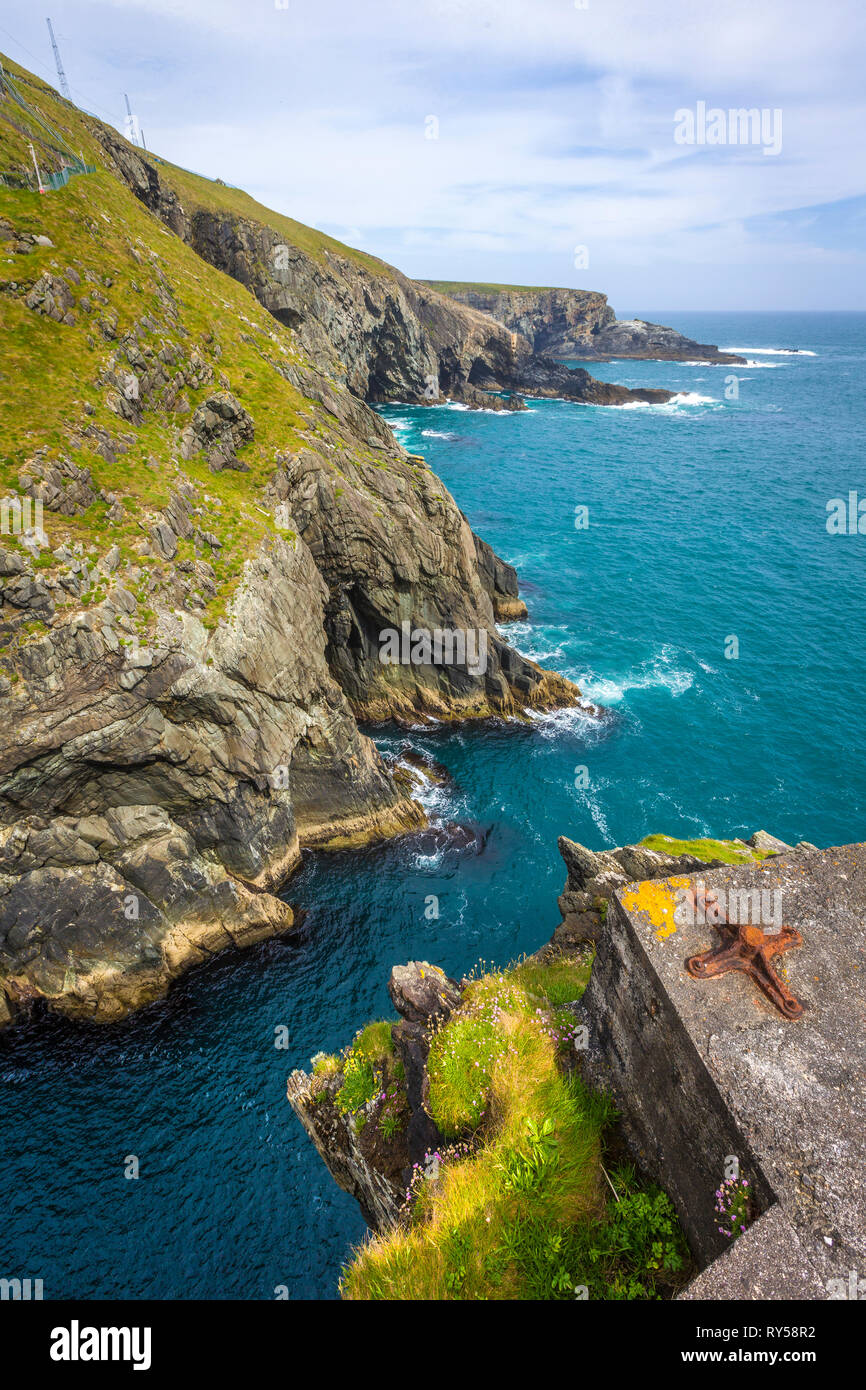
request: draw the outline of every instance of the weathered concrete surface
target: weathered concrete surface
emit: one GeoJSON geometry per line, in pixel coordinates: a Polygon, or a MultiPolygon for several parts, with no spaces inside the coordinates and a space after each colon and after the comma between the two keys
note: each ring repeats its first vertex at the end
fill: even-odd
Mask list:
{"type": "Polygon", "coordinates": [[[678,1296],[685,1300],[821,1300],[828,1298],[828,1290],[821,1282],[789,1218],[780,1204],[776,1203],[759,1218],[678,1296]]]}
{"type": "Polygon", "coordinates": [[[583,1007],[591,1033],[585,1071],[591,1083],[612,1089],[623,1112],[626,1133],[641,1162],[673,1196],[699,1264],[710,1267],[683,1296],[722,1298],[830,1297],[827,1281],[866,1273],[866,1214],[862,1196],[866,1175],[866,927],[866,845],[776,856],[760,865],[730,867],[619,888],[611,902],[583,1007]],[[800,1021],[786,1021],[746,975],[731,972],[714,980],[696,981],[684,969],[685,958],[719,944],[711,925],[674,921],[678,890],[700,880],[710,888],[780,890],[783,921],[802,933],[804,945],[781,957],[785,980],[807,1009],[800,1021]],[[761,1217],[733,1246],[718,1231],[714,1214],[715,1194],[732,1154],[751,1183],[761,1217]],[[801,1270],[800,1293],[791,1294],[795,1270],[801,1270]]]}

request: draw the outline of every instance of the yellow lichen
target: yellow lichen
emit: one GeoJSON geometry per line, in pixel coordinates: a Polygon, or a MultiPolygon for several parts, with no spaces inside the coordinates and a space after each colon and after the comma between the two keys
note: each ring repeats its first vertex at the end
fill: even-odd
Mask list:
{"type": "Polygon", "coordinates": [[[654,928],[657,940],[661,941],[676,931],[675,911],[677,906],[676,890],[689,886],[689,879],[685,877],[673,877],[663,880],[648,880],[640,883],[622,894],[622,903],[629,912],[638,911],[645,914],[654,928]]]}

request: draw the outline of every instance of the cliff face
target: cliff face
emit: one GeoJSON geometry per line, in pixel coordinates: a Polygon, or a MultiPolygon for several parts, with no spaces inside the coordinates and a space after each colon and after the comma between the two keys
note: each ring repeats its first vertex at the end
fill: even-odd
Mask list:
{"type": "MultiPolygon", "coordinates": [[[[117,584],[100,605],[51,621],[41,639],[19,646],[9,664],[0,755],[3,826],[0,830],[0,932],[3,987],[13,1010],[42,998],[69,1014],[108,1020],[159,995],[179,970],[227,944],[250,942],[292,926],[292,912],[271,893],[298,861],[300,845],[333,833],[382,833],[422,822],[416,807],[400,798],[368,740],[362,737],[324,659],[323,586],[308,549],[276,539],[249,564],[229,620],[210,633],[195,614],[158,609],[150,645],[128,656],[118,650],[128,590],[117,584]]],[[[4,640],[15,642],[15,620],[3,624],[4,640]]]]}
{"type": "Polygon", "coordinates": [[[698,360],[720,364],[742,364],[745,358],[720,351],[716,346],[697,342],[671,328],[639,320],[618,320],[605,295],[583,290],[487,286],[430,281],[422,282],[456,301],[488,316],[526,339],[535,354],[560,359],[582,358],[597,361],[612,357],[669,360],[698,360]]]}
{"type": "MultiPolygon", "coordinates": [[[[578,700],[575,687],[519,656],[499,638],[493,623],[520,611],[516,575],[472,531],[445,488],[350,388],[373,396],[420,385],[432,357],[406,291],[391,277],[376,300],[376,263],[342,248],[351,277],[329,262],[341,249],[294,223],[293,237],[308,243],[297,264],[293,294],[267,308],[196,249],[223,245],[216,228],[227,228],[255,262],[244,215],[201,206],[245,196],[191,176],[176,189],[114,134],[9,63],[13,82],[54,130],[50,139],[8,92],[0,108],[1,167],[26,169],[33,139],[43,168],[56,169],[79,148],[96,170],[43,197],[0,188],[1,485],[12,500],[3,517],[0,600],[0,1023],[38,1003],[101,1022],[157,997],[180,970],[216,949],[291,928],[292,912],[274,895],[306,845],[351,842],[417,828],[424,820],[357,726],[356,717],[477,717],[578,700]],[[408,628],[472,631],[488,659],[382,663],[381,633],[408,628]]],[[[480,341],[504,333],[478,316],[480,341]]]]}
{"type": "Polygon", "coordinates": [[[315,1058],[312,1074],[294,1071],[287,1080],[287,1098],[337,1184],[357,1200],[366,1221],[374,1231],[385,1232],[399,1223],[414,1173],[430,1165],[432,1155],[445,1148],[445,1141],[429,1113],[429,1078],[427,1068],[431,1037],[461,1003],[461,987],[431,963],[413,962],[393,968],[388,984],[390,998],[401,1019],[394,1026],[386,1025],[387,1045],[375,1051],[365,1044],[365,1029],[342,1058],[320,1059],[331,1064],[319,1070],[315,1058]],[[370,1083],[365,1091],[345,1101],[347,1076],[359,1062],[370,1069],[370,1083]]]}
{"type": "Polygon", "coordinates": [[[509,408],[495,392],[558,396],[593,404],[617,405],[630,400],[667,401],[672,393],[656,389],[638,391],[594,380],[585,370],[571,371],[550,359],[546,345],[533,342],[518,324],[508,325],[421,282],[413,282],[392,267],[324,239],[311,247],[302,229],[245,196],[233,198],[231,208],[215,208],[198,181],[163,162],[134,150],[105,127],[99,137],[110,164],[140,200],[209,263],[245,285],[274,317],[284,324],[314,361],[364,401],[432,404],[448,398],[488,409],[509,408]]]}

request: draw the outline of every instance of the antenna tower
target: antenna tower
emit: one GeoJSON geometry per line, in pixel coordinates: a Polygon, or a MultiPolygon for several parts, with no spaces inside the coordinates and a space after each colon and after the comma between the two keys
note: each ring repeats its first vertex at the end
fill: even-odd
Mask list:
{"type": "Polygon", "coordinates": [[[72,99],[69,86],[63,66],[59,50],[54,33],[51,19],[47,18],[46,22],[48,28],[54,55],[58,77],[62,94],[68,101],[72,102],[72,99]]]}

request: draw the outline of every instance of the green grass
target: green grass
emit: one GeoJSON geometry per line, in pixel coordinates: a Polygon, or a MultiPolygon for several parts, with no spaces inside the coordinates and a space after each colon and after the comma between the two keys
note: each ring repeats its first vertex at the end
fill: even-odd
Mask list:
{"type": "Polygon", "coordinates": [[[318,1053],[311,1059],[313,1076],[324,1077],[337,1074],[342,1068],[342,1061],[337,1055],[333,1054],[318,1053]]]}
{"type": "Polygon", "coordinates": [[[589,981],[592,964],[591,957],[577,959],[564,955],[545,965],[533,960],[527,960],[513,969],[513,976],[529,994],[542,996],[553,1008],[580,999],[589,981]]]}
{"type": "Polygon", "coordinates": [[[445,1137],[455,1137],[465,1130],[476,1128],[483,1116],[488,1102],[493,1073],[501,1043],[494,1021],[486,1010],[458,1018],[434,1037],[428,1061],[428,1073],[430,1082],[429,1111],[445,1137]]]}
{"type": "Polygon", "coordinates": [[[389,1021],[377,1021],[366,1026],[357,1036],[345,1057],[342,1084],[334,1099],[338,1110],[345,1114],[358,1112],[371,1102],[382,1089],[383,1076],[382,1063],[393,1054],[392,1025],[389,1021]]]}
{"type": "Polygon", "coordinates": [[[429,280],[422,280],[417,282],[426,285],[442,294],[451,295],[466,293],[473,293],[484,295],[535,293],[549,292],[558,288],[549,286],[533,286],[502,284],[482,282],[464,282],[429,280]]]}
{"type": "Polygon", "coordinates": [[[344,1272],[341,1293],[348,1299],[484,1299],[655,1298],[681,1280],[687,1259],[685,1243],[668,1198],[655,1187],[642,1187],[629,1168],[613,1168],[614,1196],[602,1171],[604,1133],[615,1116],[609,1100],[559,1068],[552,1012],[539,1007],[539,999],[555,1000],[581,986],[580,967],[558,962],[546,967],[526,962],[511,971],[485,974],[466,989],[461,1007],[433,1037],[430,1066],[430,1109],[464,1137],[442,1156],[438,1174],[413,1180],[414,1202],[404,1225],[361,1246],[344,1272]]]}
{"type": "Polygon", "coordinates": [[[705,838],[690,840],[682,840],[659,834],[645,836],[640,842],[641,846],[654,851],[674,856],[689,855],[704,862],[716,859],[728,864],[744,864],[759,861],[767,857],[765,852],[727,840],[720,840],[705,838]]]}

